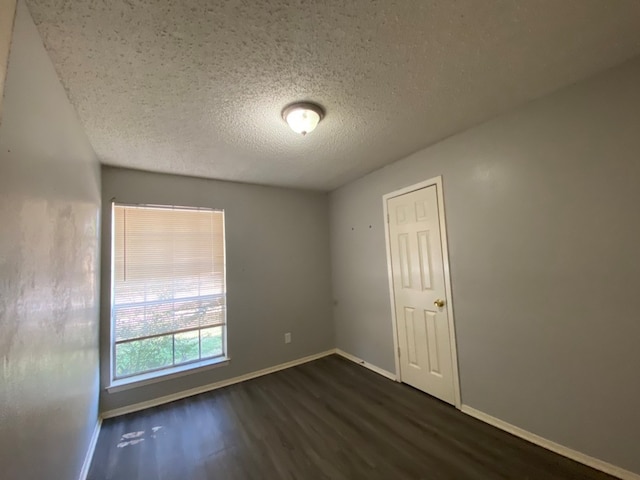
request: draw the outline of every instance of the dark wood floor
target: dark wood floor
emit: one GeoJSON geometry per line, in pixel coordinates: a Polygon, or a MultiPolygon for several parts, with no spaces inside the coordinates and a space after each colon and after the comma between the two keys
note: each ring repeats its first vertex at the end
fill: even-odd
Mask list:
{"type": "Polygon", "coordinates": [[[331,356],[310,363],[218,390],[104,422],[88,479],[182,479],[294,479],[298,480],[333,479],[399,480],[404,479],[528,479],[535,480],[558,479],[602,480],[613,478],[524,441],[474,419],[437,400],[410,387],[393,382],[339,357],[331,356]]]}

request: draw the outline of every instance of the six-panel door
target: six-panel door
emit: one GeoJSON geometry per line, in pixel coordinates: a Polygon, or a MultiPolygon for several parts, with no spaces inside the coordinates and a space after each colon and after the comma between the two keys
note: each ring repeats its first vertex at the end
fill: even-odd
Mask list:
{"type": "Polygon", "coordinates": [[[400,355],[401,380],[453,405],[455,396],[454,391],[452,348],[449,327],[438,206],[437,187],[434,185],[392,198],[387,201],[389,220],[389,232],[398,340],[400,355]]]}

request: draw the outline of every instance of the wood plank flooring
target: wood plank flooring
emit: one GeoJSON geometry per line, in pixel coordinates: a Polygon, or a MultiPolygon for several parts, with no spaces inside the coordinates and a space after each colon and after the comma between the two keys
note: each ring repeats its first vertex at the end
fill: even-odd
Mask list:
{"type": "Polygon", "coordinates": [[[112,479],[179,480],[192,479],[249,480],[253,479],[352,480],[451,479],[459,480],[492,479],[547,480],[556,479],[601,480],[613,478],[524,441],[474,419],[439,401],[406,385],[396,383],[339,357],[331,356],[313,362],[218,390],[143,411],[104,421],[88,478],[94,480],[112,479]]]}

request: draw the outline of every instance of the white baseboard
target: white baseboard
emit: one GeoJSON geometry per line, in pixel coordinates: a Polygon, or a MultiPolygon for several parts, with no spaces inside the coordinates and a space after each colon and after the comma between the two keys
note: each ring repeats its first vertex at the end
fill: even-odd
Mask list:
{"type": "Polygon", "coordinates": [[[102,418],[98,418],[97,422],[94,429],[85,457],[81,471],[79,476],[79,480],[86,480],[91,464],[97,443],[102,423],[102,418]]]}
{"type": "Polygon", "coordinates": [[[351,361],[367,368],[378,374],[395,381],[398,381],[396,374],[392,373],[374,365],[367,362],[355,356],[343,351],[339,349],[335,349],[335,353],[351,361]]]}
{"type": "MultiPolygon", "coordinates": [[[[85,480],[89,470],[97,442],[103,418],[110,418],[131,413],[228,386],[299,365],[333,354],[339,355],[393,381],[399,381],[395,374],[367,362],[355,356],[336,348],[247,374],[158,398],[124,407],[103,412],[95,428],[80,475],[80,480],[85,480]]],[[[640,475],[622,468],[592,457],[554,442],[466,405],[461,405],[461,411],[475,418],[537,445],[573,460],[624,480],[640,480],[640,475]]]]}
{"type": "Polygon", "coordinates": [[[336,353],[335,348],[327,351],[305,357],[247,374],[179,392],[147,401],[103,412],[101,416],[103,419],[115,417],[168,403],[185,398],[217,389],[269,374],[305,363],[336,353]]]}
{"type": "Polygon", "coordinates": [[[617,477],[623,480],[640,480],[640,475],[592,457],[549,440],[480,411],[466,405],[462,405],[461,411],[484,422],[544,448],[583,464],[606,473],[617,477]]]}

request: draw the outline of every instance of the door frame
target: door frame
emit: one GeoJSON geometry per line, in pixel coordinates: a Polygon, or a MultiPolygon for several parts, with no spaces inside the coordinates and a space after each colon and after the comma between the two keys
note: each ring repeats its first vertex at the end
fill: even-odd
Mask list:
{"type": "Polygon", "coordinates": [[[442,251],[445,288],[448,311],[449,334],[451,347],[454,390],[454,404],[457,409],[461,409],[461,400],[456,337],[452,297],[447,234],[442,183],[442,175],[383,195],[383,205],[387,266],[393,333],[394,353],[397,382],[401,382],[401,373],[399,353],[399,347],[393,278],[390,237],[389,213],[387,204],[389,199],[418,190],[432,186],[436,186],[440,232],[440,239],[442,251]]]}

